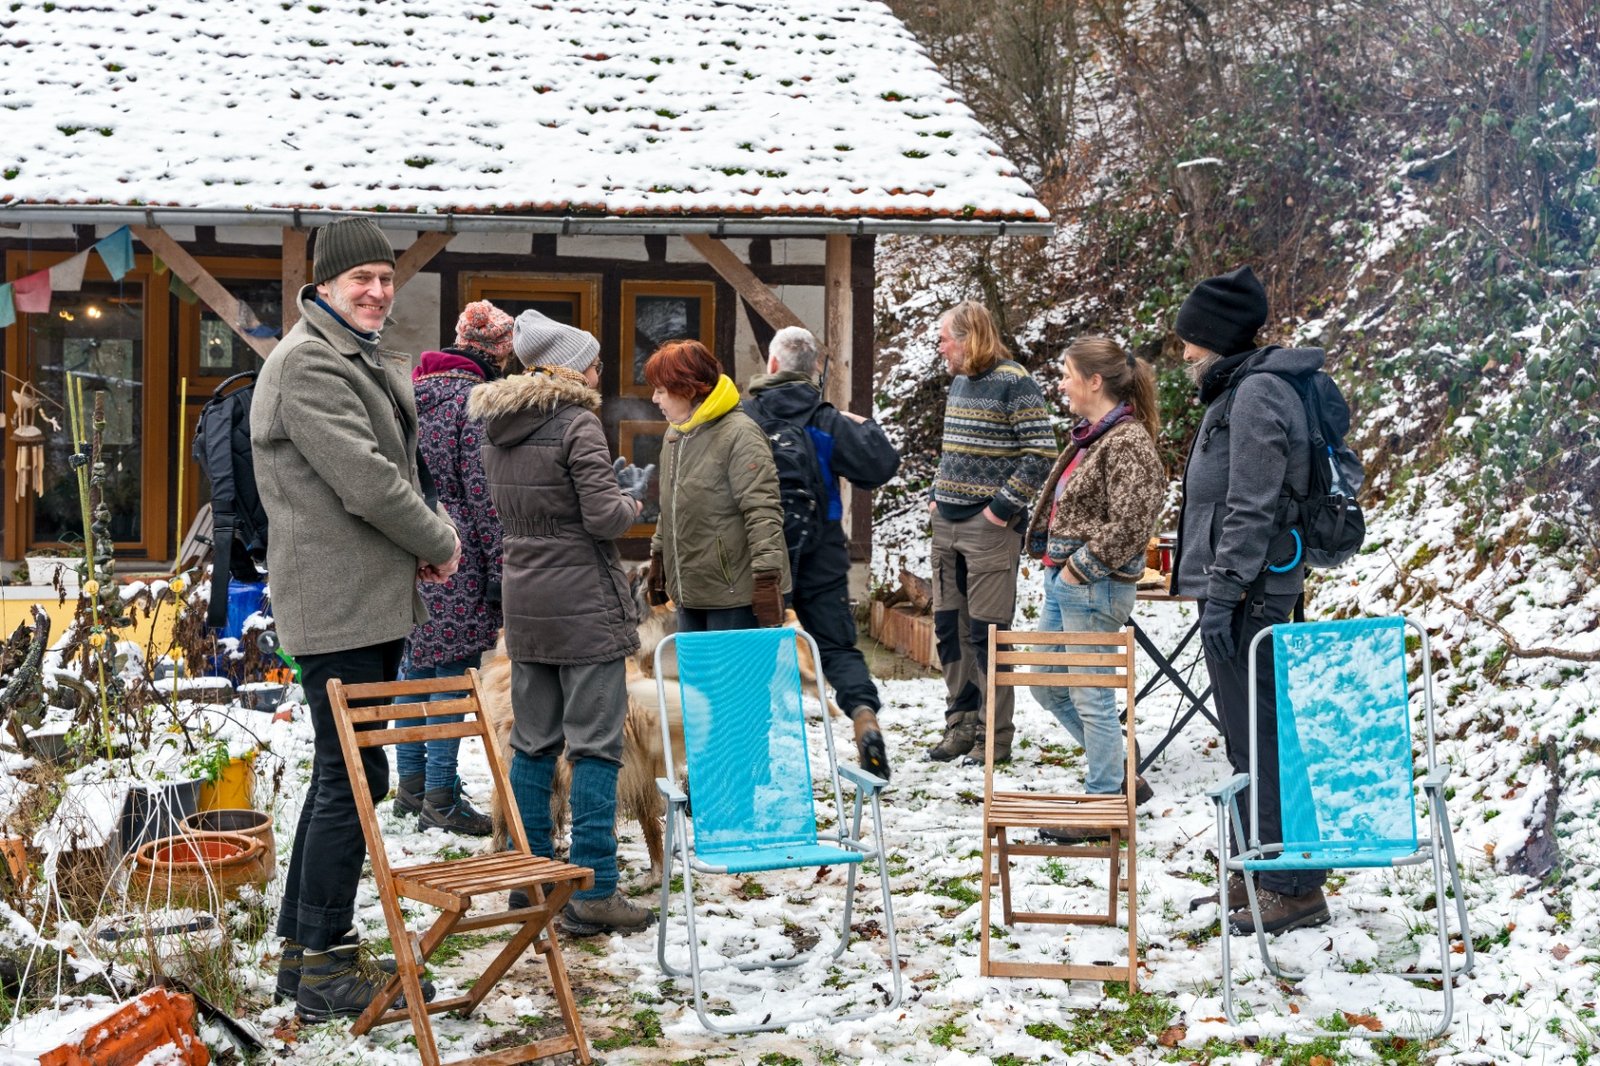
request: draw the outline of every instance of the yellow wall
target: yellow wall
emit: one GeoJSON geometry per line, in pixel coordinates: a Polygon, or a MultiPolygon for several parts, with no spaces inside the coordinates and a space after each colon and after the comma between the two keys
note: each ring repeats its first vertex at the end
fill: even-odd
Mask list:
{"type": "MultiPolygon", "coordinates": [[[[68,597],[65,603],[59,603],[54,593],[45,597],[20,599],[0,598],[0,640],[7,639],[19,624],[32,622],[32,606],[42,606],[51,619],[51,643],[57,642],[73,615],[77,600],[75,595],[68,597]]],[[[142,618],[138,626],[118,631],[118,638],[136,640],[143,646],[151,635],[153,620],[156,654],[164,654],[171,639],[173,613],[170,604],[165,606],[155,619],[142,618]]]]}

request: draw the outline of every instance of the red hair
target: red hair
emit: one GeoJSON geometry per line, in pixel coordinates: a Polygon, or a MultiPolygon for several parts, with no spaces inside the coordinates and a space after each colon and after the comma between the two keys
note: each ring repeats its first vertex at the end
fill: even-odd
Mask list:
{"type": "Polygon", "coordinates": [[[722,373],[722,367],[700,342],[693,340],[681,340],[665,343],[650,356],[643,369],[646,380],[651,386],[673,394],[698,400],[709,394],[717,383],[722,373]]]}

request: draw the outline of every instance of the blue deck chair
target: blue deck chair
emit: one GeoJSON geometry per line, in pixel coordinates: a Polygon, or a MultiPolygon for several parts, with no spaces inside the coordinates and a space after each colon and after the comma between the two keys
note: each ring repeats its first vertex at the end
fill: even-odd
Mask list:
{"type": "Polygon", "coordinates": [[[662,880],[658,959],[666,974],[691,977],[697,1014],[706,1029],[725,1034],[779,1029],[801,1020],[825,1016],[832,1021],[860,1019],[895,1007],[901,999],[900,969],[886,861],[879,792],[887,783],[870,773],[838,763],[826,713],[821,724],[828,758],[828,778],[840,829],[832,834],[818,834],[796,639],[805,640],[817,665],[816,696],[826,708],[820,654],[810,635],[787,628],[677,634],[666,638],[655,651],[658,698],[667,707],[663,655],[676,651],[683,719],[683,746],[692,801],[692,835],[689,796],[677,786],[674,745],[666,715],[661,716],[666,775],[657,784],[667,802],[665,848],[667,867],[662,880]],[[797,957],[749,962],[720,957],[720,965],[745,971],[796,967],[815,959],[838,960],[850,942],[852,905],[858,866],[869,855],[877,861],[893,990],[890,1000],[858,1013],[827,1015],[824,1010],[798,1011],[779,1018],[765,1011],[754,1023],[724,1018],[720,1025],[707,1014],[695,920],[695,873],[746,873],[844,864],[848,869],[837,943],[825,958],[822,945],[797,957]],[[667,941],[673,874],[680,861],[689,961],[687,972],[667,962],[667,941]],[[841,774],[856,786],[848,836],[844,834],[841,774]],[[870,799],[874,834],[870,844],[860,840],[864,801],[870,799]]]}
{"type": "MultiPolygon", "coordinates": [[[[1406,618],[1391,618],[1275,625],[1262,630],[1250,643],[1250,773],[1239,774],[1209,793],[1216,805],[1222,923],[1223,1006],[1230,1023],[1237,1024],[1233,998],[1227,872],[1242,872],[1262,960],[1274,977],[1295,982],[1305,975],[1284,971],[1274,962],[1262,925],[1253,877],[1268,870],[1391,867],[1432,863],[1442,971],[1395,974],[1410,980],[1443,982],[1442,1014],[1434,1030],[1418,1036],[1429,1040],[1448,1031],[1453,1013],[1452,978],[1471,973],[1474,961],[1466,909],[1446,806],[1447,770],[1437,764],[1430,652],[1427,632],[1406,618]],[[1261,845],[1257,788],[1251,788],[1248,846],[1238,808],[1238,793],[1258,778],[1256,688],[1257,650],[1264,638],[1273,642],[1283,844],[1261,845]],[[1420,784],[1427,797],[1428,833],[1419,839],[1414,783],[1416,761],[1412,746],[1406,650],[1407,626],[1420,637],[1427,770],[1420,784]],[[1448,868],[1458,926],[1465,942],[1463,966],[1452,969],[1445,875],[1448,868]],[[1234,857],[1227,857],[1230,830],[1238,843],[1234,857]]],[[[1387,1040],[1397,1034],[1354,1027],[1343,1035],[1387,1040]]]]}

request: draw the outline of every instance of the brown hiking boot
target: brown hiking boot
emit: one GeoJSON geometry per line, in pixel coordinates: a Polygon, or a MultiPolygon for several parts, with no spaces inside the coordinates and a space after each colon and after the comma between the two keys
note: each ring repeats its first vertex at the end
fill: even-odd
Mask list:
{"type": "Polygon", "coordinates": [[[972,750],[976,735],[976,714],[972,712],[963,712],[947,717],[947,724],[941,741],[926,752],[926,758],[933,761],[948,762],[968,754],[972,750]]]}
{"type": "Polygon", "coordinates": [[[611,895],[598,899],[570,899],[557,918],[558,928],[566,935],[580,937],[612,932],[626,934],[645,929],[655,921],[654,913],[631,902],[619,891],[614,890],[611,895]]]}
{"type": "MultiPolygon", "coordinates": [[[[1278,933],[1300,928],[1317,927],[1331,920],[1322,888],[1317,887],[1302,895],[1289,895],[1258,887],[1257,898],[1260,911],[1263,931],[1267,933],[1278,933]]],[[[1254,934],[1255,930],[1254,918],[1247,904],[1229,914],[1228,922],[1233,933],[1240,935],[1254,934]]]]}
{"type": "Polygon", "coordinates": [[[874,710],[866,705],[855,707],[850,713],[858,752],[859,765],[862,769],[881,778],[886,782],[890,779],[890,769],[887,759],[885,742],[874,710]]]}
{"type": "MultiPolygon", "coordinates": [[[[1235,910],[1248,907],[1244,877],[1240,872],[1229,873],[1227,883],[1229,906],[1235,910]]],[[[1214,889],[1207,894],[1191,898],[1188,909],[1192,912],[1208,905],[1219,905],[1219,893],[1214,889]]]]}

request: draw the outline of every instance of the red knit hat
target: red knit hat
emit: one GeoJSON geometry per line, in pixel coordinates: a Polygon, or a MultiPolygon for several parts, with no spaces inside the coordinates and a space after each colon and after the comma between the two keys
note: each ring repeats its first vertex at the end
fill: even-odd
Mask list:
{"type": "Polygon", "coordinates": [[[456,344],[475,347],[502,364],[512,353],[513,318],[487,301],[478,301],[467,304],[456,323],[456,344]]]}

